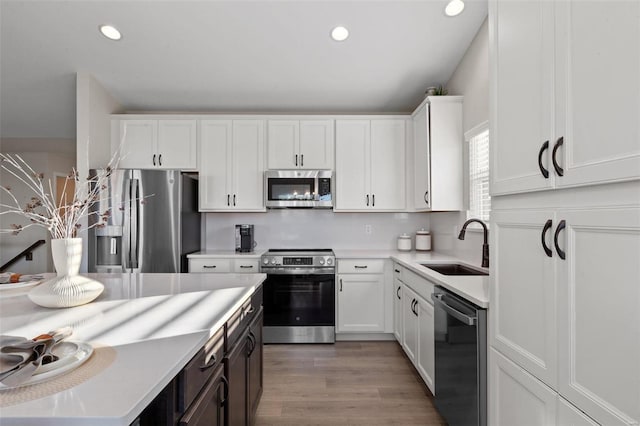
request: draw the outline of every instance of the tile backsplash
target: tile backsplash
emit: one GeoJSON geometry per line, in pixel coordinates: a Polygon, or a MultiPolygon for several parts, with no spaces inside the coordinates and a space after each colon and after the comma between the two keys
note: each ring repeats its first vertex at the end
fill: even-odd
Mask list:
{"type": "Polygon", "coordinates": [[[255,228],[256,249],[281,248],[329,248],[352,249],[395,249],[397,236],[403,233],[407,233],[415,237],[415,231],[422,228],[430,230],[429,214],[423,213],[335,213],[331,210],[313,209],[276,209],[261,213],[206,213],[204,220],[204,250],[233,250],[235,246],[235,224],[253,224],[255,228]]]}

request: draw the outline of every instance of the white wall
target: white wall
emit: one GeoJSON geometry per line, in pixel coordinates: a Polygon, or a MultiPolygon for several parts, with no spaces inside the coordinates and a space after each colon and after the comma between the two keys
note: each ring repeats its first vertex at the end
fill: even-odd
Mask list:
{"type": "MultiPolygon", "coordinates": [[[[33,251],[33,261],[27,261],[23,258],[8,269],[12,272],[25,273],[31,274],[54,271],[50,250],[50,236],[47,230],[37,225],[24,230],[17,235],[7,234],[0,234],[0,265],[4,263],[39,239],[44,239],[47,243],[33,251]]],[[[44,181],[46,185],[50,178],[53,183],[55,174],[68,175],[75,163],[75,157],[69,153],[65,154],[44,152],[11,152],[9,146],[3,144],[2,152],[20,155],[36,172],[44,173],[44,181]]],[[[0,185],[9,186],[21,205],[25,204],[36,194],[27,189],[26,185],[19,181],[9,173],[3,170],[0,174],[0,185]]],[[[29,224],[28,220],[18,215],[9,214],[0,216],[0,228],[5,229],[9,228],[13,223],[25,225],[29,224]]],[[[6,193],[2,190],[0,199],[3,204],[14,204],[6,193]]],[[[42,143],[41,149],[47,149],[46,143],[42,143]]]]}
{"type": "MultiPolygon", "coordinates": [[[[450,95],[464,95],[463,114],[463,120],[465,132],[489,119],[489,55],[488,22],[485,20],[461,61],[446,86],[450,95]]],[[[458,232],[466,219],[467,211],[462,212],[432,213],[430,217],[433,242],[433,249],[443,253],[450,254],[478,265],[481,261],[483,234],[480,230],[467,232],[465,240],[461,241],[457,239],[458,232]]],[[[465,143],[463,157],[465,174],[464,178],[465,186],[465,200],[468,200],[468,147],[465,143]]]]}
{"type": "Polygon", "coordinates": [[[235,250],[235,224],[254,224],[257,249],[279,248],[386,249],[396,249],[396,237],[403,233],[415,234],[415,231],[421,228],[429,229],[429,215],[424,213],[334,213],[330,210],[281,209],[267,211],[267,213],[206,213],[205,218],[205,239],[203,244],[207,250],[235,250]],[[364,225],[371,225],[372,233],[366,234],[364,225]]]}
{"type": "MultiPolygon", "coordinates": [[[[77,72],[76,83],[76,133],[77,169],[80,177],[87,177],[89,169],[105,167],[111,158],[111,135],[110,114],[121,112],[121,106],[92,75],[86,72],[77,72]]],[[[87,271],[87,239],[84,237],[83,256],[81,271],[87,271]]]]}

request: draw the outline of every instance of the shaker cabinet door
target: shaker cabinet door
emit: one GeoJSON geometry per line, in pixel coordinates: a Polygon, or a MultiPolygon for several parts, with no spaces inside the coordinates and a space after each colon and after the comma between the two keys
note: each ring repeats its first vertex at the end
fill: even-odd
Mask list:
{"type": "Polygon", "coordinates": [[[200,211],[213,210],[223,210],[230,209],[231,176],[232,146],[232,122],[228,120],[203,120],[200,124],[201,141],[200,145],[199,200],[199,207],[200,211]]]}

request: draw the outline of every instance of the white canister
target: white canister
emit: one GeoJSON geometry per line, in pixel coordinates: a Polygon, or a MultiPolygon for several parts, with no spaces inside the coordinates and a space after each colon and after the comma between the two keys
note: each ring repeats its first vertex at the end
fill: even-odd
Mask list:
{"type": "Polygon", "coordinates": [[[397,237],[397,250],[400,251],[411,251],[412,249],[412,244],[411,237],[410,235],[405,233],[397,237]]]}
{"type": "Polygon", "coordinates": [[[416,231],[416,250],[421,251],[431,251],[431,236],[429,232],[424,229],[419,229],[421,230],[416,231]]]}

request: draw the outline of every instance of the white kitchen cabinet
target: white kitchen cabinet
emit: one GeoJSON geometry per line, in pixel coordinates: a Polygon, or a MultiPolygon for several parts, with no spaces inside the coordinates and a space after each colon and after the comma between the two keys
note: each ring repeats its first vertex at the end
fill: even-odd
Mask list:
{"type": "Polygon", "coordinates": [[[263,187],[264,163],[264,122],[260,120],[202,120],[200,124],[201,141],[200,146],[201,159],[200,176],[200,211],[264,211],[263,187]]]}
{"type": "Polygon", "coordinates": [[[491,307],[489,311],[490,343],[516,363],[555,389],[557,382],[557,326],[556,283],[554,273],[554,259],[546,254],[542,242],[543,229],[548,222],[544,240],[548,248],[552,248],[552,238],[556,223],[553,211],[504,211],[496,210],[491,213],[492,222],[491,227],[492,267],[500,273],[494,275],[490,293],[491,307]]]}
{"type": "Polygon", "coordinates": [[[462,117],[462,104],[463,98],[459,96],[439,96],[427,98],[416,110],[412,115],[414,138],[414,206],[417,211],[454,211],[463,209],[463,145],[464,141],[462,117]]]}
{"type": "Polygon", "coordinates": [[[162,120],[148,119],[133,119],[119,118],[114,120],[113,130],[118,129],[119,138],[112,140],[112,149],[120,149],[120,159],[119,168],[164,169],[172,169],[193,170],[197,169],[197,128],[195,119],[166,119],[162,120]]]}
{"type": "Polygon", "coordinates": [[[416,361],[416,368],[431,391],[435,394],[434,378],[435,376],[435,355],[434,332],[434,308],[432,304],[421,297],[418,296],[414,309],[417,313],[418,333],[418,355],[416,361]]]}
{"type": "Polygon", "coordinates": [[[387,119],[357,120],[336,120],[336,198],[335,211],[401,211],[406,208],[405,179],[405,119],[387,119]]]}
{"type": "Polygon", "coordinates": [[[334,162],[334,129],[333,120],[268,120],[267,152],[267,167],[272,170],[295,169],[326,170],[332,170],[334,162]]]}
{"type": "Polygon", "coordinates": [[[599,426],[598,423],[593,420],[563,398],[558,396],[557,426],[599,426]]]}
{"type": "Polygon", "coordinates": [[[488,424],[496,426],[556,426],[557,404],[557,393],[540,381],[512,362],[494,349],[490,349],[489,360],[489,396],[488,400],[489,410],[488,424]]]}
{"type": "Polygon", "coordinates": [[[189,273],[255,273],[259,272],[259,258],[247,258],[244,256],[239,256],[235,257],[226,257],[222,258],[210,257],[189,258],[189,273]]]}
{"type": "Polygon", "coordinates": [[[338,274],[338,309],[337,332],[385,332],[384,274],[359,274],[338,274]]]}
{"type": "Polygon", "coordinates": [[[433,284],[408,269],[396,264],[394,266],[395,280],[401,287],[401,298],[398,302],[399,314],[402,324],[400,342],[405,352],[432,393],[435,394],[435,354],[434,325],[434,308],[430,298],[433,291],[433,284]]]}
{"type": "Polygon", "coordinates": [[[559,355],[559,391],[561,395],[599,422],[608,425],[627,425],[640,423],[640,330],[640,208],[609,208],[611,209],[559,210],[556,216],[567,225],[559,234],[558,247],[565,252],[565,259],[556,256],[558,289],[559,355]]]}
{"type": "Polygon", "coordinates": [[[394,264],[394,277],[393,281],[394,295],[394,300],[393,304],[394,316],[393,326],[394,330],[394,335],[398,342],[402,343],[403,329],[403,301],[404,295],[402,291],[403,284],[399,278],[400,274],[400,270],[397,264],[394,264]]]}
{"type": "Polygon", "coordinates": [[[578,186],[640,178],[640,130],[636,124],[640,115],[640,54],[640,3],[632,1],[608,2],[585,2],[577,0],[566,0],[550,2],[514,2],[492,0],[490,6],[491,60],[493,64],[491,79],[491,195],[518,193],[557,187],[578,186]],[[607,82],[607,89],[596,93],[593,89],[594,82],[607,82]]]}

